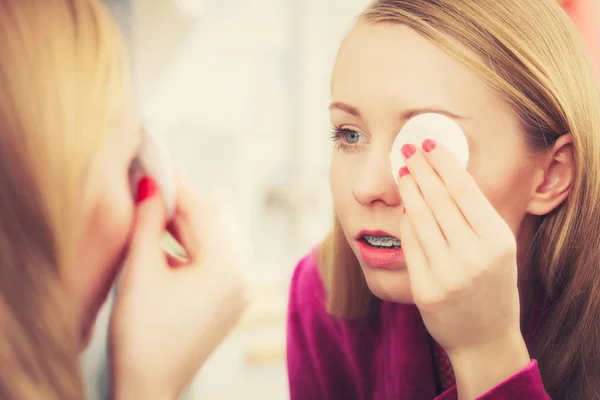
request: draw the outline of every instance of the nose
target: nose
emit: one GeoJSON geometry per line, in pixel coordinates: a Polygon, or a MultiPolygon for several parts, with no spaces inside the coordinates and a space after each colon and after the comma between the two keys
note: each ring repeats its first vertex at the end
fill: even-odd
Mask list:
{"type": "Polygon", "coordinates": [[[396,207],[400,205],[401,201],[395,181],[390,169],[389,155],[377,152],[371,154],[366,158],[362,168],[357,176],[353,186],[353,194],[357,202],[365,206],[380,204],[392,207],[396,207]]]}

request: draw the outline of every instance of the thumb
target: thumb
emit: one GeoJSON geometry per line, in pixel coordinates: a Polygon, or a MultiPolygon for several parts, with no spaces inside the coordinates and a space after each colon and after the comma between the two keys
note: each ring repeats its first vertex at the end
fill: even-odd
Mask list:
{"type": "Polygon", "coordinates": [[[129,252],[129,258],[137,259],[149,256],[153,258],[158,254],[162,254],[161,239],[166,223],[165,208],[159,192],[159,189],[155,181],[149,177],[144,177],[139,181],[136,197],[137,205],[135,225],[131,240],[129,252]]]}

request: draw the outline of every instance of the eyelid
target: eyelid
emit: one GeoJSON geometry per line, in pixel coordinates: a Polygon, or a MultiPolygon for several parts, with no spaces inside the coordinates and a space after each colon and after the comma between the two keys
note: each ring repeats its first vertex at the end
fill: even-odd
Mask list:
{"type": "Polygon", "coordinates": [[[350,131],[355,132],[359,134],[363,137],[369,140],[370,140],[370,137],[366,131],[355,126],[350,126],[340,125],[340,126],[336,128],[342,131],[350,131]]]}
{"type": "Polygon", "coordinates": [[[359,135],[359,141],[360,142],[352,144],[354,145],[365,142],[365,140],[369,143],[370,139],[367,134],[358,129],[354,128],[338,126],[333,126],[334,135],[339,137],[341,140],[343,137],[343,135],[349,132],[353,132],[359,135]]]}

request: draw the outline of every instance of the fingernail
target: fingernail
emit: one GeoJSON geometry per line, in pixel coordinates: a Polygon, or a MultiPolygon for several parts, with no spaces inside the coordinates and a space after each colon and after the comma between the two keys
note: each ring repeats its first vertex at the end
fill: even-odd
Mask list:
{"type": "Polygon", "coordinates": [[[403,210],[403,214],[406,214],[406,207],[404,207],[403,210]]]}
{"type": "Polygon", "coordinates": [[[423,141],[422,146],[423,150],[428,153],[432,151],[436,147],[436,143],[434,140],[430,139],[427,139],[423,141]]]}
{"type": "Polygon", "coordinates": [[[137,198],[137,203],[141,203],[154,195],[157,191],[157,186],[155,182],[152,178],[148,177],[143,177],[140,181],[138,185],[137,198]]]}
{"type": "Polygon", "coordinates": [[[407,159],[408,159],[413,156],[416,152],[416,148],[414,145],[410,144],[404,144],[401,149],[403,156],[407,159]]]}
{"type": "Polygon", "coordinates": [[[410,173],[407,167],[406,166],[399,168],[399,178],[401,178],[409,174],[410,173]]]}

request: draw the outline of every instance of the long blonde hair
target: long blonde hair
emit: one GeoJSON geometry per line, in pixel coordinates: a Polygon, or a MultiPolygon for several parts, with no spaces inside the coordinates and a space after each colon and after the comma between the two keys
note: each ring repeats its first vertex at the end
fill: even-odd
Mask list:
{"type": "Polygon", "coordinates": [[[0,363],[0,399],[83,399],[78,360],[79,324],[75,320],[73,306],[69,301],[64,275],[73,259],[78,213],[90,162],[121,113],[130,80],[125,51],[118,28],[101,4],[93,0],[0,0],[0,363]]]}
{"type": "MultiPolygon", "coordinates": [[[[547,294],[547,302],[552,305],[539,332],[533,356],[538,359],[546,388],[553,398],[573,400],[600,398],[600,222],[600,93],[577,30],[555,0],[379,0],[372,2],[359,19],[370,23],[398,23],[411,27],[475,71],[514,108],[520,117],[532,151],[544,151],[566,132],[572,135],[576,170],[569,199],[552,213],[539,219],[539,226],[533,246],[534,263],[547,294]],[[469,49],[469,54],[454,44],[453,39],[469,49]]],[[[346,242],[337,219],[333,231],[320,247],[320,268],[328,293],[328,309],[331,314],[340,317],[352,317],[367,313],[373,297],[368,290],[358,264],[346,242]]]]}

